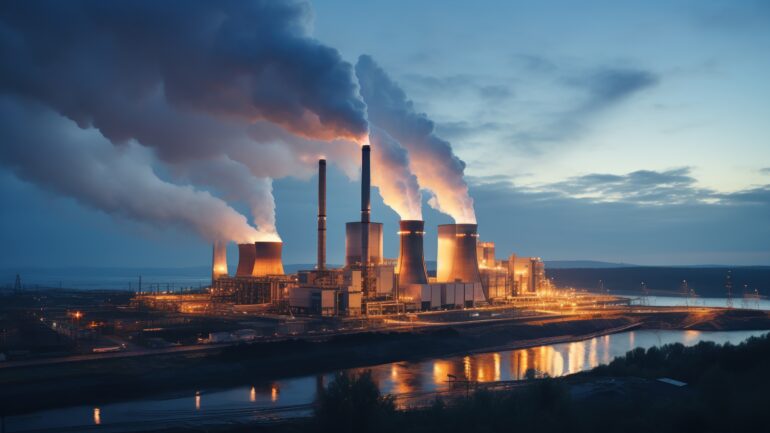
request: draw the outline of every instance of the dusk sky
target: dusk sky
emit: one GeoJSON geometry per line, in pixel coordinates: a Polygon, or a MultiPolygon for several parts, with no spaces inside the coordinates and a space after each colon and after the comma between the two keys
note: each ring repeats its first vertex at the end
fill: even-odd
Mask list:
{"type": "MultiPolygon", "coordinates": [[[[770,265],[770,4],[766,1],[602,1],[576,2],[452,1],[437,2],[324,0],[297,4],[302,12],[299,21],[288,21],[342,56],[342,72],[349,66],[353,83],[359,55],[368,55],[406,95],[415,113],[423,113],[436,124],[433,134],[449,143],[465,165],[465,176],[475,208],[481,239],[496,242],[499,258],[511,253],[539,256],[546,260],[596,260],[651,265],[677,264],[770,265]]],[[[167,206],[177,184],[193,199],[220,211],[224,204],[197,193],[207,191],[258,222],[247,195],[264,192],[259,183],[236,194],[214,180],[195,177],[210,170],[205,159],[188,158],[201,149],[187,142],[200,139],[207,150],[218,145],[217,129],[195,121],[196,130],[158,143],[193,120],[171,112],[162,135],[153,123],[167,119],[135,105],[122,106],[124,93],[98,101],[75,91],[59,91],[73,83],[86,83],[96,93],[101,85],[132,90],[143,86],[114,86],[109,77],[132,79],[154,69],[130,66],[125,74],[91,67],[89,54],[109,51],[97,41],[81,46],[66,22],[31,28],[24,11],[0,9],[0,140],[0,266],[191,266],[208,264],[212,250],[199,221],[184,211],[178,224],[172,211],[145,212],[167,206]],[[92,177],[75,182],[65,173],[56,177],[49,172],[72,162],[73,177],[90,168],[78,164],[63,143],[120,149],[115,157],[95,149],[105,183],[130,184],[146,168],[155,174],[127,199],[97,189],[92,177]],[[62,51],[84,61],[50,60],[42,54],[62,51]],[[161,188],[169,194],[157,199],[141,192],[161,188]],[[38,79],[52,90],[32,91],[38,79]],[[108,111],[121,121],[99,118],[108,111]],[[135,120],[129,129],[123,117],[135,120]],[[26,57],[28,46],[38,50],[26,57]],[[132,158],[130,168],[121,158],[132,158]]],[[[273,114],[286,107],[278,96],[248,112],[282,129],[261,128],[259,142],[272,150],[249,158],[249,168],[273,177],[277,230],[284,242],[284,263],[312,263],[315,257],[316,185],[313,156],[322,153],[329,159],[328,262],[344,262],[344,223],[359,218],[359,183],[350,146],[324,142],[326,133],[273,114]],[[316,147],[277,161],[284,147],[312,145],[271,138],[291,133],[301,135],[316,147]]],[[[186,80],[185,71],[165,75],[157,107],[214,112],[213,119],[235,106],[207,93],[208,87],[175,88],[169,77],[186,80]]],[[[335,137],[357,132],[356,106],[302,98],[303,105],[335,114],[335,137]]],[[[374,191],[372,219],[385,223],[385,255],[396,258],[398,217],[374,191]]],[[[436,226],[452,219],[428,205],[429,193],[423,193],[422,213],[426,222],[426,260],[436,260],[436,226]]],[[[95,64],[121,65],[146,59],[117,50],[95,64]]],[[[206,80],[227,69],[216,66],[199,73],[206,80]]],[[[340,79],[317,83],[330,94],[340,79]]],[[[265,98],[273,98],[276,86],[266,83],[265,98]]],[[[177,5],[180,16],[193,15],[182,2],[177,5]]],[[[172,13],[160,16],[159,22],[178,19],[172,13]]],[[[225,121],[220,130],[229,135],[234,129],[225,121]]],[[[230,262],[236,262],[235,245],[231,242],[230,262]]],[[[180,56],[196,47],[179,47],[180,56]]],[[[337,96],[351,90],[341,85],[337,96]]]]}

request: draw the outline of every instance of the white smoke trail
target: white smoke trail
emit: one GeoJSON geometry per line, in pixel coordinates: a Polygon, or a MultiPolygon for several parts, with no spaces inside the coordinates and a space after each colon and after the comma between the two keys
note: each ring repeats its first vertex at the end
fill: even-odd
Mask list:
{"type": "Polygon", "coordinates": [[[434,196],[428,201],[432,207],[451,216],[458,223],[476,223],[473,200],[469,194],[468,187],[463,177],[465,165],[453,152],[450,143],[434,135],[434,124],[425,114],[416,112],[412,103],[401,88],[368,56],[361,56],[356,66],[356,73],[358,77],[362,95],[367,105],[369,121],[386,131],[408,150],[410,166],[421,187],[430,191],[434,196]]]}
{"type": "Polygon", "coordinates": [[[422,220],[420,187],[416,177],[409,169],[409,159],[406,151],[396,140],[383,130],[370,124],[370,138],[372,146],[372,184],[377,186],[384,203],[396,211],[402,220],[422,220]]]}
{"type": "Polygon", "coordinates": [[[183,226],[197,232],[210,241],[225,239],[237,242],[250,242],[267,239],[248,224],[245,217],[208,192],[196,190],[192,187],[173,184],[160,179],[152,169],[152,155],[145,149],[133,143],[117,149],[95,129],[82,130],[73,122],[45,108],[0,97],[0,130],[3,136],[3,144],[0,148],[0,161],[20,178],[34,183],[43,188],[75,199],[83,204],[108,213],[161,226],[183,226]]]}

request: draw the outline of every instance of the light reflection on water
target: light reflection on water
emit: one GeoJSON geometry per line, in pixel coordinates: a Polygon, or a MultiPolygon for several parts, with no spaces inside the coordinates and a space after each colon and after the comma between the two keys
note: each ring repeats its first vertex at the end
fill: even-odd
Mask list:
{"type": "MultiPolygon", "coordinates": [[[[382,392],[401,396],[444,391],[450,389],[449,379],[467,380],[483,382],[521,380],[531,374],[557,376],[579,372],[604,364],[636,347],[648,347],[677,342],[692,346],[700,341],[728,342],[737,343],[751,336],[763,335],[765,331],[704,332],[694,331],[658,331],[642,330],[603,336],[581,341],[541,346],[531,348],[412,362],[399,362],[348,370],[354,372],[369,370],[382,392]]],[[[99,431],[110,431],[110,425],[116,423],[155,423],[173,419],[188,422],[205,421],[207,416],[215,416],[217,421],[253,419],[256,415],[253,410],[263,408],[284,408],[313,402],[319,388],[326,386],[335,373],[322,374],[247,385],[224,390],[201,391],[194,394],[195,404],[191,408],[189,397],[155,400],[147,399],[102,405],[97,408],[86,406],[43,411],[34,414],[7,417],[7,432],[17,432],[48,428],[53,432],[68,426],[99,425],[99,431]]]]}

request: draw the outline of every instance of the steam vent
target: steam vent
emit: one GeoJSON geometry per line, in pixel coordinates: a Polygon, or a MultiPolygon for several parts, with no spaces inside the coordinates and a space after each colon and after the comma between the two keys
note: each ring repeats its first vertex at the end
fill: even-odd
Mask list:
{"type": "Polygon", "coordinates": [[[396,271],[398,274],[399,287],[403,287],[409,284],[427,284],[428,280],[424,258],[423,246],[424,230],[424,221],[418,220],[402,220],[400,223],[400,229],[399,233],[400,241],[400,252],[396,271]]]}
{"type": "Polygon", "coordinates": [[[478,237],[476,224],[447,224],[438,226],[437,281],[442,282],[481,282],[477,254],[477,241],[478,237]]]}

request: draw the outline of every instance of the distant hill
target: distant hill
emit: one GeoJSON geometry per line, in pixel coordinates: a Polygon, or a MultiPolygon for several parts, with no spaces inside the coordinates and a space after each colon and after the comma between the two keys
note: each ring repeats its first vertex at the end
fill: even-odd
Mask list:
{"type": "Polygon", "coordinates": [[[635,267],[639,265],[623,263],[617,263],[587,260],[552,260],[550,261],[545,261],[546,268],[558,269],[563,268],[618,268],[635,267]]]}
{"type": "Polygon", "coordinates": [[[770,295],[770,267],[669,267],[635,266],[633,267],[597,268],[546,268],[547,277],[552,278],[557,287],[571,287],[596,291],[601,285],[612,292],[627,292],[641,294],[642,281],[650,291],[673,294],[680,293],[683,280],[698,296],[714,297],[726,297],[725,283],[727,274],[731,270],[733,285],[733,295],[740,298],[745,291],[752,291],[756,289],[763,295],[770,295]]]}

